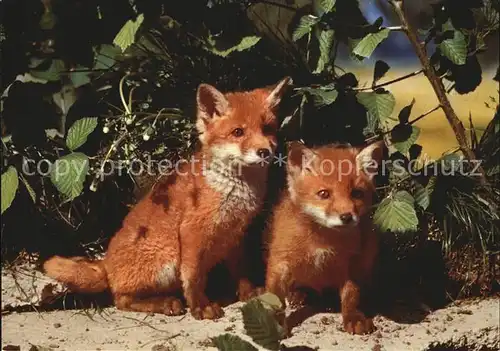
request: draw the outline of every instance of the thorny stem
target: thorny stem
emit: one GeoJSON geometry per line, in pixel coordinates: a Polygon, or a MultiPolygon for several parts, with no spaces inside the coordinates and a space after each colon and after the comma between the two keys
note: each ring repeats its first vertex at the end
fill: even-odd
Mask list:
{"type": "Polygon", "coordinates": [[[375,90],[382,87],[392,84],[393,84],[406,79],[420,74],[424,72],[423,68],[413,72],[405,75],[386,82],[368,87],[358,88],[352,90],[358,91],[375,90]]]}
{"type": "MultiPolygon", "coordinates": [[[[454,111],[448,98],[443,84],[436,73],[427,55],[426,49],[424,44],[420,42],[416,34],[416,30],[409,23],[403,10],[403,4],[404,0],[388,0],[393,7],[395,12],[399,18],[407,36],[417,55],[423,67],[424,73],[430,82],[437,97],[448,121],[453,130],[460,148],[464,154],[465,158],[471,161],[475,161],[476,157],[473,151],[469,148],[464,126],[454,111]]],[[[479,171],[481,174],[479,181],[483,184],[487,183],[483,168],[479,167],[479,171]]]]}

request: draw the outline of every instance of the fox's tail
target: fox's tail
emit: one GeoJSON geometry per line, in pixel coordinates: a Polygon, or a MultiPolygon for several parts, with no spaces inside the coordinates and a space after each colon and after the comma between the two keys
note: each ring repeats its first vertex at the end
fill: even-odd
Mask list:
{"type": "Polygon", "coordinates": [[[83,257],[76,257],[66,258],[58,256],[54,256],[45,262],[43,267],[47,276],[66,284],[71,290],[76,292],[93,293],[103,292],[108,289],[107,275],[102,261],[93,261],[83,257]]]}

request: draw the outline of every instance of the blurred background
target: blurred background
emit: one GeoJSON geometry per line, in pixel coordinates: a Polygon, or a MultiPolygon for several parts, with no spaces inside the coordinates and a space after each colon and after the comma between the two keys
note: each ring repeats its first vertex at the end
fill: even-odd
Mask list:
{"type": "MultiPolygon", "coordinates": [[[[491,104],[490,96],[498,100],[499,92],[499,83],[493,80],[499,64],[499,40],[497,31],[489,35],[485,40],[488,50],[478,57],[483,72],[481,83],[475,91],[467,94],[459,95],[455,91],[451,92],[449,98],[457,114],[467,129],[469,125],[469,115],[471,116],[475,127],[480,130],[484,129],[491,120],[494,112],[487,104],[491,104]]],[[[338,58],[341,65],[355,73],[358,77],[361,85],[365,84],[370,85],[373,77],[373,67],[376,60],[385,60],[392,68],[385,77],[383,81],[393,79],[421,68],[420,64],[405,34],[400,32],[393,32],[374,52],[372,56],[361,63],[354,61],[342,46],[338,58]]],[[[423,154],[432,159],[436,159],[445,152],[457,147],[455,137],[442,111],[435,111],[429,118],[424,118],[415,124],[422,129],[419,138],[418,143],[424,147],[423,154]]],[[[416,102],[413,109],[414,117],[422,114],[436,106],[437,99],[425,75],[419,75],[391,85],[387,88],[396,96],[396,104],[395,111],[399,111],[415,98],[416,102]]],[[[261,30],[268,33],[275,28],[279,28],[271,35],[279,37],[287,34],[287,29],[294,15],[293,11],[267,4],[259,4],[254,7],[251,15],[252,19],[261,30]]],[[[367,20],[372,24],[377,18],[382,17],[384,26],[399,26],[399,21],[387,0],[359,0],[360,8],[367,20]]],[[[425,28],[429,23],[432,6],[437,0],[405,0],[405,10],[412,24],[420,28],[425,28]]],[[[313,0],[273,0],[273,2],[300,7],[312,5],[313,0]]],[[[431,54],[434,48],[431,43],[428,48],[431,54]]]]}

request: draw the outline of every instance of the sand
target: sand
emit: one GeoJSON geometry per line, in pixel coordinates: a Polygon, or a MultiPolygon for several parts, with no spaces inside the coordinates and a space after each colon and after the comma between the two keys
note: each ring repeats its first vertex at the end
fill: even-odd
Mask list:
{"type": "MultiPolygon", "coordinates": [[[[61,286],[27,265],[2,270],[2,349],[7,350],[153,350],[217,350],[211,345],[210,338],[225,333],[237,334],[246,340],[251,340],[244,332],[240,309],[242,303],[235,303],[225,308],[225,316],[217,321],[196,321],[188,314],[176,317],[119,311],[113,307],[47,311],[36,311],[43,300],[58,294],[65,290],[61,286]]],[[[377,330],[373,334],[365,336],[350,335],[342,331],[340,314],[336,313],[319,313],[308,317],[292,329],[292,336],[282,342],[287,346],[306,346],[320,350],[430,350],[440,345],[452,350],[464,346],[463,350],[500,350],[500,299],[492,298],[457,302],[420,318],[416,314],[411,316],[415,321],[411,323],[400,321],[410,319],[401,317],[398,321],[377,315],[374,320],[377,330]]],[[[287,314],[296,316],[297,312],[288,309],[287,314]]]]}

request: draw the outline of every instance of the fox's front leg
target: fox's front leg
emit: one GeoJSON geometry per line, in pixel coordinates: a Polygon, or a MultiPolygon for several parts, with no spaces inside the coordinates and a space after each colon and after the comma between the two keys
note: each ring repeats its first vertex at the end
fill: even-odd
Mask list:
{"type": "Polygon", "coordinates": [[[248,262],[246,258],[243,245],[239,245],[239,246],[232,250],[229,256],[226,261],[227,267],[232,279],[237,285],[237,293],[239,301],[246,301],[251,298],[259,295],[263,293],[265,289],[262,287],[258,287],[256,288],[248,278],[248,262]]]}
{"type": "Polygon", "coordinates": [[[181,279],[182,281],[183,293],[187,304],[190,309],[191,313],[195,319],[212,319],[212,320],[220,318],[224,315],[224,312],[220,305],[214,302],[210,302],[205,293],[207,278],[207,270],[202,261],[201,253],[190,248],[186,248],[182,253],[181,279]]]}
{"type": "Polygon", "coordinates": [[[269,262],[267,267],[266,280],[266,291],[271,293],[277,296],[280,300],[284,308],[286,305],[286,299],[292,287],[293,282],[290,270],[288,264],[284,261],[278,263],[273,260],[269,262]]]}
{"type": "Polygon", "coordinates": [[[347,280],[341,289],[341,311],[343,320],[344,330],[349,333],[354,334],[365,334],[373,332],[375,329],[371,318],[367,318],[364,313],[359,310],[360,300],[360,292],[359,285],[353,280],[347,280]]]}

